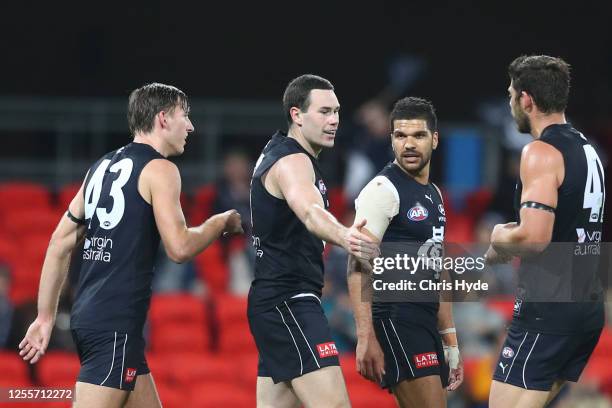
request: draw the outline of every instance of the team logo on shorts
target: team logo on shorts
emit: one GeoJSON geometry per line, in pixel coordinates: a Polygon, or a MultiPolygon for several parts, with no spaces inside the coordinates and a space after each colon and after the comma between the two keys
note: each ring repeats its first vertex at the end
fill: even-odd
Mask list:
{"type": "Polygon", "coordinates": [[[407,215],[410,220],[413,221],[417,222],[422,221],[428,218],[428,210],[424,207],[417,203],[417,205],[409,209],[407,215]]]}
{"type": "Polygon", "coordinates": [[[137,370],[134,368],[126,368],[125,371],[124,382],[129,383],[131,383],[134,379],[136,376],[137,370]]]}
{"type": "Polygon", "coordinates": [[[502,356],[505,358],[511,358],[514,356],[514,352],[512,348],[508,347],[504,347],[503,351],[502,352],[502,356]]]}
{"type": "Polygon", "coordinates": [[[318,188],[321,194],[324,195],[326,194],[327,190],[326,186],[323,181],[324,180],[319,180],[318,183],[318,188]]]}
{"type": "Polygon", "coordinates": [[[328,342],[326,343],[318,344],[317,347],[318,352],[320,358],[324,358],[338,355],[338,351],[334,342],[328,342]]]}
{"type": "Polygon", "coordinates": [[[439,366],[438,355],[434,352],[421,353],[423,354],[414,355],[414,359],[415,365],[417,369],[430,367],[435,366],[439,366]]]}

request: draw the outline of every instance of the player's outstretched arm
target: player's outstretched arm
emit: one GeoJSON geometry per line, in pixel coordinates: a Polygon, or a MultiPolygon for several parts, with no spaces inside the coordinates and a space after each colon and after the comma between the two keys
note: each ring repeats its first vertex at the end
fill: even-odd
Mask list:
{"type": "Polygon", "coordinates": [[[561,153],[549,144],[539,141],[535,141],[524,147],[521,158],[520,175],[523,186],[521,203],[533,203],[520,209],[521,224],[512,223],[496,225],[491,236],[491,247],[495,252],[504,256],[520,256],[524,254],[542,252],[551,241],[555,217],[554,210],[557,206],[558,194],[557,190],[563,181],[564,175],[564,162],[561,153]]]}
{"type": "Polygon", "coordinates": [[[180,203],[181,180],[178,168],[170,161],[159,159],[148,163],[143,170],[139,182],[139,190],[146,201],[152,203],[156,224],[166,251],[169,258],[175,262],[180,263],[188,261],[202,251],[225,232],[232,234],[243,232],[239,213],[235,210],[230,210],[223,213],[214,215],[199,226],[188,228],[185,219],[180,203]]]}
{"type": "Polygon", "coordinates": [[[84,220],[83,184],[69,206],[69,212],[73,218],[68,217],[68,213],[62,217],[51,238],[46,254],[42,269],[38,297],[38,315],[34,322],[30,325],[24,338],[19,345],[21,357],[33,364],[37,362],[46,351],[54,324],[61,290],[68,274],[69,266],[73,251],[84,234],[85,226],[76,220],[84,220]]]}
{"type": "Polygon", "coordinates": [[[292,210],[312,234],[325,241],[342,247],[352,254],[361,259],[368,260],[378,255],[378,246],[367,236],[358,231],[366,222],[365,220],[348,228],[339,223],[332,214],[325,210],[323,199],[314,184],[315,176],[311,161],[306,155],[301,153],[283,157],[270,169],[268,177],[272,177],[272,182],[292,210]]]}

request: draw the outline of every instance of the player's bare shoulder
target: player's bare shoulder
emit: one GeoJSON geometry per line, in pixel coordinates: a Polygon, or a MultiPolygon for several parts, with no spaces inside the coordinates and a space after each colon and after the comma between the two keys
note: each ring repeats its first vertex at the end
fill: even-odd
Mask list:
{"type": "Polygon", "coordinates": [[[152,203],[152,196],[156,190],[171,188],[178,188],[180,192],[181,180],[180,173],[176,164],[166,159],[161,158],[155,159],[146,164],[141,173],[138,183],[138,190],[145,201],[150,204],[152,203]]]}

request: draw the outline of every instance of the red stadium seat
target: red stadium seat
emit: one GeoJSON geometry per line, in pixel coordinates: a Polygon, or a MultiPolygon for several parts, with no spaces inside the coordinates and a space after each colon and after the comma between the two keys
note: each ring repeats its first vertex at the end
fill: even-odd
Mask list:
{"type": "Polygon", "coordinates": [[[0,184],[0,217],[8,211],[15,209],[51,209],[51,195],[45,186],[36,183],[26,182],[10,182],[0,184]]]}
{"type": "Polygon", "coordinates": [[[176,354],[168,358],[168,364],[172,367],[173,373],[172,377],[175,382],[191,389],[195,387],[199,384],[218,381],[229,383],[234,382],[236,375],[235,368],[232,362],[232,356],[225,356],[209,354],[188,352],[176,354]]]}
{"type": "Polygon", "coordinates": [[[216,306],[217,314],[218,318],[221,323],[228,322],[236,320],[247,321],[247,296],[239,296],[228,294],[215,295],[214,299],[216,306]]]}
{"type": "Polygon", "coordinates": [[[20,257],[21,252],[19,247],[13,238],[6,235],[5,236],[3,232],[0,236],[0,263],[4,263],[12,266],[20,257]]]}
{"type": "Polygon", "coordinates": [[[45,235],[48,241],[59,222],[64,212],[59,212],[55,210],[34,210],[30,209],[28,210],[11,211],[9,214],[10,219],[5,220],[4,224],[7,232],[16,237],[27,237],[31,235],[45,235]]]}
{"type": "Polygon", "coordinates": [[[338,187],[328,189],[329,209],[330,211],[340,222],[346,213],[348,208],[348,204],[343,189],[338,187]]]}
{"type": "Polygon", "coordinates": [[[181,293],[176,294],[165,294],[155,295],[152,297],[151,306],[149,314],[149,319],[152,325],[172,323],[183,323],[204,326],[207,320],[205,306],[201,299],[189,294],[181,293]]]}
{"type": "Polygon", "coordinates": [[[206,328],[203,326],[187,325],[184,323],[178,322],[159,325],[151,328],[151,350],[156,353],[165,352],[170,352],[174,353],[182,351],[204,352],[208,350],[210,341],[206,328]]]}
{"type": "Polygon", "coordinates": [[[347,382],[347,388],[350,401],[353,408],[369,408],[373,407],[380,408],[396,408],[395,398],[385,390],[380,389],[377,385],[362,378],[359,382],[347,382]]]}
{"type": "Polygon", "coordinates": [[[0,386],[14,386],[18,384],[21,386],[25,386],[30,385],[30,381],[28,369],[28,363],[24,362],[22,358],[19,356],[17,351],[12,352],[4,351],[0,351],[0,386]]]}
{"type": "Polygon", "coordinates": [[[80,368],[79,360],[76,354],[56,351],[49,351],[36,365],[38,379],[41,385],[47,387],[74,387],[80,368]]]}
{"type": "Polygon", "coordinates": [[[256,390],[257,374],[259,356],[257,352],[243,355],[232,359],[234,367],[233,371],[236,377],[236,384],[240,385],[244,389],[255,394],[256,390]]]}
{"type": "Polygon", "coordinates": [[[191,408],[216,408],[221,407],[244,408],[253,408],[256,404],[256,398],[255,394],[244,389],[237,385],[227,383],[218,381],[208,381],[196,384],[192,389],[191,398],[188,406],[191,408]]]}
{"type": "Polygon", "coordinates": [[[81,182],[77,182],[69,184],[62,187],[57,196],[57,204],[56,206],[59,212],[65,212],[68,208],[70,203],[75,196],[78,192],[81,186],[81,182]]]}
{"type": "Polygon", "coordinates": [[[188,397],[185,390],[172,384],[168,384],[164,382],[157,381],[157,377],[153,373],[155,380],[156,386],[161,401],[164,408],[181,408],[189,406],[188,401],[188,397]]]}
{"type": "Polygon", "coordinates": [[[223,257],[221,244],[217,241],[212,244],[203,252],[196,256],[194,260],[198,275],[205,283],[210,292],[214,294],[225,293],[227,290],[229,279],[229,269],[223,257]]]}
{"type": "Polygon", "coordinates": [[[219,347],[222,354],[229,355],[241,355],[248,354],[246,355],[257,353],[257,349],[249,329],[248,323],[244,324],[229,324],[221,325],[220,330],[220,340],[219,347]]]}
{"type": "Polygon", "coordinates": [[[196,225],[203,222],[213,214],[213,205],[216,198],[216,186],[213,184],[209,184],[201,187],[195,191],[191,208],[188,220],[189,219],[191,225],[196,225]]]}

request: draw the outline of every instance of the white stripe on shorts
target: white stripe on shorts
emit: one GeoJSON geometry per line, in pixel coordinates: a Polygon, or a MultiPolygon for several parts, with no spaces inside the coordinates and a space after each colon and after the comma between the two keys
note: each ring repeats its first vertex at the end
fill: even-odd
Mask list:
{"type": "Polygon", "coordinates": [[[296,298],[309,297],[313,297],[319,301],[319,303],[321,303],[320,299],[315,294],[309,293],[301,293],[296,295],[295,295],[290,298],[292,299],[296,298]]]}
{"type": "Polygon", "coordinates": [[[125,354],[125,350],[127,342],[127,339],[128,337],[126,332],[125,339],[123,349],[122,365],[120,375],[120,380],[119,389],[122,389],[122,383],[124,366],[125,354]]]}
{"type": "Polygon", "coordinates": [[[397,332],[391,319],[389,319],[389,321],[397,338],[403,353],[409,366],[411,372],[413,377],[415,377],[415,375],[410,363],[409,359],[407,356],[397,332]]]}
{"type": "Polygon", "coordinates": [[[381,320],[381,323],[386,337],[390,347],[395,361],[397,374],[396,381],[399,381],[399,367],[398,362],[396,357],[391,343],[385,327],[384,325],[384,321],[381,320]]]}
{"type": "Polygon", "coordinates": [[[310,345],[300,326],[292,312],[288,305],[286,301],[284,302],[291,315],[302,335],[311,353],[318,368],[321,368],[315,355],[313,350],[310,345]]]}
{"type": "Polygon", "coordinates": [[[304,374],[303,373],[303,366],[302,357],[294,337],[281,312],[277,305],[276,308],[280,315],[283,322],[287,328],[297,350],[300,362],[300,367],[301,365],[300,371],[300,375],[304,374]]]}
{"type": "Polygon", "coordinates": [[[521,343],[520,344],[518,349],[514,357],[510,366],[508,374],[507,374],[505,379],[504,382],[507,382],[507,380],[509,376],[515,360],[517,357],[523,344],[526,339],[526,338],[529,333],[527,331],[525,335],[525,336],[521,343]]]}
{"type": "Polygon", "coordinates": [[[539,337],[539,333],[538,333],[530,351],[527,356],[523,366],[522,375],[523,383],[525,387],[525,389],[528,389],[525,379],[525,369],[529,358],[531,353],[532,352],[539,337]]]}
{"type": "Polygon", "coordinates": [[[111,362],[111,366],[109,371],[106,377],[101,383],[100,385],[104,385],[105,381],[106,382],[110,375],[112,371],[114,362],[115,354],[116,343],[117,337],[117,332],[114,332],[114,338],[113,353],[111,362]]]}

